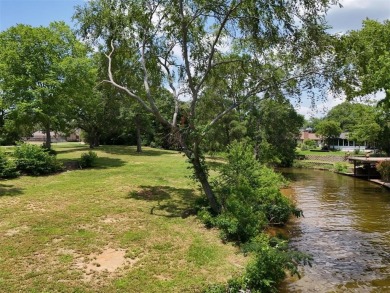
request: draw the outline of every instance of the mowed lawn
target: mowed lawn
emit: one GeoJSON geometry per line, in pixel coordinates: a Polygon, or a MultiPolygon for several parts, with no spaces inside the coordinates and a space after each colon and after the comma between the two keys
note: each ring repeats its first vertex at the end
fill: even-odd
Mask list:
{"type": "MultiPolygon", "coordinates": [[[[17,179],[0,181],[0,292],[201,292],[208,284],[223,282],[243,269],[246,261],[234,246],[222,243],[218,236],[218,231],[205,229],[195,216],[187,216],[188,210],[199,193],[193,181],[188,177],[191,173],[184,157],[177,152],[146,148],[142,154],[137,154],[134,147],[120,146],[103,146],[93,150],[98,154],[97,167],[93,169],[79,169],[42,177],[23,176],[17,179]]],[[[86,146],[75,143],[53,145],[58,152],[58,159],[65,161],[80,158],[81,154],[89,150],[86,146]]]]}

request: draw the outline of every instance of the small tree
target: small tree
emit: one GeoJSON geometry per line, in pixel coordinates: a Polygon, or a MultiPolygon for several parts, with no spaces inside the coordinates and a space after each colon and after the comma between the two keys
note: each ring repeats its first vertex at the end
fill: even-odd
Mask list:
{"type": "Polygon", "coordinates": [[[324,139],[329,146],[332,138],[333,139],[334,139],[339,137],[342,131],[340,127],[339,123],[336,122],[331,120],[324,120],[319,123],[318,124],[316,128],[316,133],[324,139]]]}
{"type": "Polygon", "coordinates": [[[370,122],[366,120],[353,127],[352,131],[349,135],[349,139],[356,141],[359,145],[359,146],[364,144],[365,142],[368,144],[374,144],[378,139],[378,138],[381,128],[377,123],[373,121],[370,124],[370,122]]]}

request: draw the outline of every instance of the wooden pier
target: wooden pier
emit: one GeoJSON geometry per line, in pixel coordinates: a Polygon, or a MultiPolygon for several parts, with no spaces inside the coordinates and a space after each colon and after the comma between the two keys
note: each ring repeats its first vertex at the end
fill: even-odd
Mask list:
{"type": "Polygon", "coordinates": [[[348,160],[354,164],[354,177],[361,177],[369,179],[367,180],[373,179],[377,179],[381,178],[379,173],[376,169],[376,164],[383,161],[390,161],[390,157],[349,157],[348,160]]]}

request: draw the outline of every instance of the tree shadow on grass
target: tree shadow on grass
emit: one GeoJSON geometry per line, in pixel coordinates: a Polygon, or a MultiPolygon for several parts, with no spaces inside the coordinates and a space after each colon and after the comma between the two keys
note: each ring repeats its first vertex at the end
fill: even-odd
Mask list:
{"type": "Polygon", "coordinates": [[[17,196],[23,194],[23,193],[22,189],[13,187],[15,185],[5,184],[0,183],[0,197],[7,196],[17,196]]]}
{"type": "MultiPolygon", "coordinates": [[[[116,158],[102,157],[98,157],[93,167],[87,168],[84,169],[88,169],[103,169],[119,167],[124,166],[126,162],[120,159],[116,158]]],[[[59,162],[64,166],[65,170],[74,170],[83,169],[83,168],[80,167],[80,159],[58,159],[59,162]]]]}
{"type": "Polygon", "coordinates": [[[84,151],[88,152],[86,151],[92,150],[87,146],[81,145],[83,146],[79,146],[66,149],[55,149],[56,153],[59,154],[63,154],[77,152],[84,151]]]}
{"type": "Polygon", "coordinates": [[[164,155],[175,154],[175,152],[174,151],[170,151],[159,149],[147,148],[143,148],[143,150],[140,154],[136,152],[136,147],[132,146],[114,146],[108,145],[97,148],[101,151],[111,154],[121,155],[140,156],[160,156],[164,155]]]}
{"type": "Polygon", "coordinates": [[[120,159],[116,158],[102,157],[98,157],[95,164],[97,169],[105,169],[109,168],[118,167],[124,166],[126,162],[120,159]]]}
{"type": "Polygon", "coordinates": [[[224,167],[225,163],[217,161],[206,161],[206,165],[207,165],[209,169],[214,170],[220,170],[223,165],[224,167]]]}
{"type": "Polygon", "coordinates": [[[175,188],[170,186],[140,186],[143,190],[130,192],[128,196],[130,198],[138,200],[142,200],[157,203],[151,208],[150,213],[154,215],[168,217],[180,217],[185,218],[196,213],[194,205],[195,201],[197,197],[192,189],[179,188],[175,188]]]}

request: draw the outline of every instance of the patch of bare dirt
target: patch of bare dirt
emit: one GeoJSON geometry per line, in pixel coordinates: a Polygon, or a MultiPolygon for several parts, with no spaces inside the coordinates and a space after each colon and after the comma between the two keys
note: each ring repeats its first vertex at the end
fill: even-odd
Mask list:
{"type": "Polygon", "coordinates": [[[113,215],[111,216],[106,216],[101,218],[101,222],[108,224],[117,223],[125,220],[125,218],[121,215],[113,215]]]}
{"type": "Polygon", "coordinates": [[[105,248],[101,253],[95,253],[91,254],[83,259],[79,259],[75,266],[79,269],[83,270],[84,274],[84,281],[91,281],[93,277],[102,274],[114,275],[122,269],[126,267],[130,267],[137,263],[139,259],[131,259],[126,257],[126,250],[122,249],[105,248]]]}
{"type": "Polygon", "coordinates": [[[63,254],[68,255],[77,256],[77,253],[72,249],[61,248],[59,249],[58,249],[57,253],[58,255],[63,254]]]}
{"type": "Polygon", "coordinates": [[[54,238],[52,241],[53,244],[56,244],[64,240],[62,239],[64,238],[54,238]]]}
{"type": "Polygon", "coordinates": [[[11,229],[7,230],[4,235],[7,236],[13,236],[18,234],[29,230],[29,227],[25,226],[20,226],[22,227],[18,227],[11,229]]]}
{"type": "Polygon", "coordinates": [[[158,275],[154,275],[155,278],[161,281],[167,281],[172,280],[172,277],[165,275],[162,274],[158,275]]]}
{"type": "Polygon", "coordinates": [[[45,212],[46,210],[47,209],[38,206],[37,204],[30,203],[25,207],[29,210],[36,212],[45,212]]]}

